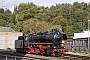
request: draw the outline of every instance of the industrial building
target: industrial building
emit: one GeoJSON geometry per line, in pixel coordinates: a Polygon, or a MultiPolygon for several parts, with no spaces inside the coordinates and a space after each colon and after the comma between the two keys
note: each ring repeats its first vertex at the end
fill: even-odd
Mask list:
{"type": "Polygon", "coordinates": [[[90,40],[89,42],[90,38],[90,32],[86,31],[85,31],[78,33],[74,33],[74,37],[72,38],[68,38],[67,40],[66,49],[69,51],[80,52],[85,51],[89,51],[90,49],[90,40]]]}
{"type": "Polygon", "coordinates": [[[81,51],[85,51],[90,50],[90,43],[89,39],[90,41],[89,37],[90,39],[90,35],[89,31],[85,31],[78,33],[74,33],[73,42],[73,49],[76,51],[80,52],[81,51]]]}
{"type": "Polygon", "coordinates": [[[7,49],[8,48],[15,49],[15,40],[19,39],[18,38],[18,36],[22,36],[24,34],[21,32],[16,32],[12,29],[9,27],[0,27],[0,49],[7,49]]]}

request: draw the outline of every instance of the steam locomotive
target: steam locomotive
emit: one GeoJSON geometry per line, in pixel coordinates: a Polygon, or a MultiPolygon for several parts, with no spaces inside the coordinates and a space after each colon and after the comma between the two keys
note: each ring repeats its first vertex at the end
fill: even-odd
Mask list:
{"type": "Polygon", "coordinates": [[[32,34],[28,34],[24,36],[19,36],[17,41],[16,39],[15,42],[15,46],[16,52],[27,53],[31,53],[44,55],[51,56],[64,56],[65,49],[62,45],[63,43],[62,42],[63,40],[67,40],[67,38],[66,34],[61,34],[58,30],[54,29],[51,30],[53,31],[41,32],[32,34]]]}

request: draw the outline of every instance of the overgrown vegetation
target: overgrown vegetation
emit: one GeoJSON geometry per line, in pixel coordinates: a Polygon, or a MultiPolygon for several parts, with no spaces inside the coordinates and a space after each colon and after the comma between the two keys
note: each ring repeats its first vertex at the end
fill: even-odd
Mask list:
{"type": "Polygon", "coordinates": [[[4,10],[3,8],[0,8],[0,26],[3,26],[8,27],[6,26],[13,28],[15,31],[20,32],[29,33],[33,33],[37,32],[50,30],[52,28],[56,28],[60,30],[62,32],[67,34],[69,38],[70,37],[73,36],[74,31],[75,32],[79,32],[85,30],[87,30],[87,22],[90,18],[90,2],[88,3],[80,2],[82,3],[75,2],[72,4],[67,3],[63,4],[64,3],[60,4],[56,4],[56,6],[53,6],[53,5],[49,7],[39,6],[38,6],[31,2],[27,3],[22,3],[18,5],[20,6],[16,6],[15,5],[14,10],[13,14],[9,9],[4,10]]]}

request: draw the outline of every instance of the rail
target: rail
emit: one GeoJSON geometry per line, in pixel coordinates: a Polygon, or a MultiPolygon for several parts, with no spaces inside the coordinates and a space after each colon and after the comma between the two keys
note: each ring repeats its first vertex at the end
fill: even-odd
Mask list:
{"type": "MultiPolygon", "coordinates": [[[[30,60],[30,58],[29,58],[25,57],[14,56],[6,55],[0,55],[0,60],[30,60]]],[[[31,58],[31,59],[33,59],[35,58],[31,58]]]]}

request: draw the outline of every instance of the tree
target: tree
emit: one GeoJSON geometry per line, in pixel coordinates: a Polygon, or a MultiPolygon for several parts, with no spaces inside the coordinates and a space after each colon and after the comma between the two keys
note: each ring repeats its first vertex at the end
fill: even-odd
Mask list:
{"type": "Polygon", "coordinates": [[[75,29],[73,25],[69,26],[66,26],[64,33],[67,34],[68,37],[72,37],[73,36],[76,29],[75,29]]]}
{"type": "Polygon", "coordinates": [[[30,20],[27,20],[24,24],[23,32],[27,33],[31,33],[42,32],[49,30],[49,28],[50,28],[48,23],[44,21],[36,21],[32,19],[28,19],[30,20]]]}
{"type": "Polygon", "coordinates": [[[0,13],[4,13],[4,9],[2,8],[0,8],[0,13]]]}
{"type": "Polygon", "coordinates": [[[8,23],[12,21],[11,16],[12,16],[12,12],[8,9],[6,9],[6,11],[4,13],[5,19],[7,22],[8,23]]]}
{"type": "Polygon", "coordinates": [[[16,14],[16,19],[17,23],[19,21],[24,21],[24,14],[16,14]]]}
{"type": "Polygon", "coordinates": [[[55,5],[57,6],[51,5],[50,7],[38,6],[31,2],[27,2],[29,3],[21,3],[17,6],[14,7],[14,11],[13,13],[8,9],[4,10],[3,8],[0,8],[0,25],[3,26],[8,26],[12,28],[16,31],[27,33],[33,33],[42,31],[46,31],[52,29],[52,28],[59,29],[59,32],[60,30],[63,34],[64,33],[68,34],[69,37],[73,35],[73,32],[80,32],[84,30],[85,30],[89,29],[87,28],[88,22],[87,22],[90,18],[90,3],[86,3],[82,2],[81,3],[77,2],[72,3],[74,4],[65,3],[59,4],[61,3],[57,4],[55,5]]]}
{"type": "Polygon", "coordinates": [[[62,26],[60,25],[52,25],[50,29],[51,30],[52,29],[56,29],[60,31],[62,33],[63,33],[62,28],[62,26]]]}
{"type": "Polygon", "coordinates": [[[56,25],[66,26],[67,24],[67,19],[66,19],[62,16],[58,16],[54,18],[56,19],[53,20],[53,24],[56,25]]]}
{"type": "Polygon", "coordinates": [[[5,20],[1,19],[0,20],[0,26],[6,26],[7,24],[7,22],[5,20]]]}
{"type": "Polygon", "coordinates": [[[35,30],[34,26],[35,28],[35,23],[33,19],[31,19],[27,20],[24,24],[23,31],[25,33],[34,33],[34,28],[35,30]]]}

